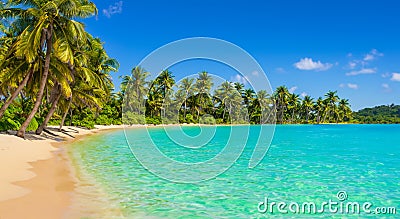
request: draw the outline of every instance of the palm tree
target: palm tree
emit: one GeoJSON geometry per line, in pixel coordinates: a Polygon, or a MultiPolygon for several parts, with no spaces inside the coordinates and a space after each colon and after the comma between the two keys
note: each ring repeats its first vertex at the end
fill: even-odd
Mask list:
{"type": "Polygon", "coordinates": [[[244,102],[246,106],[250,106],[251,102],[253,101],[255,97],[255,93],[254,90],[249,88],[249,89],[244,90],[244,102]]]}
{"type": "MultiPolygon", "coordinates": [[[[6,110],[15,99],[20,93],[26,85],[28,81],[32,79],[33,72],[35,67],[38,68],[37,63],[28,63],[23,59],[16,56],[15,51],[12,49],[17,39],[18,34],[23,31],[12,23],[6,27],[1,21],[0,25],[2,34],[0,38],[0,86],[0,93],[5,97],[5,101],[0,110],[0,120],[4,114],[6,110]]],[[[0,16],[6,12],[3,10],[3,3],[0,6],[0,16]]]]}
{"type": "Polygon", "coordinates": [[[329,91],[325,94],[326,108],[324,118],[324,122],[326,118],[326,117],[331,118],[334,113],[336,106],[336,104],[339,100],[339,98],[337,94],[337,91],[329,91]]]}
{"type": "Polygon", "coordinates": [[[237,93],[237,91],[234,84],[233,84],[230,82],[226,81],[222,83],[215,92],[215,97],[216,97],[221,100],[222,105],[224,110],[223,111],[223,118],[221,119],[225,120],[225,113],[228,108],[230,112],[231,111],[232,105],[232,97],[234,97],[234,93],[237,93]]]}
{"type": "Polygon", "coordinates": [[[259,103],[260,111],[260,116],[259,114],[260,120],[260,124],[264,124],[268,122],[266,119],[268,118],[267,115],[269,113],[270,113],[269,107],[270,101],[269,95],[266,90],[261,90],[257,92],[257,102],[259,103]]]}
{"type": "Polygon", "coordinates": [[[300,103],[300,99],[298,94],[288,94],[288,104],[287,106],[288,110],[291,110],[291,122],[294,123],[294,120],[295,116],[297,110],[298,112],[298,108],[300,103]]]}
{"type": "Polygon", "coordinates": [[[168,91],[171,90],[175,83],[175,80],[172,78],[174,77],[170,71],[169,70],[165,70],[163,71],[162,71],[160,75],[159,75],[155,81],[161,90],[162,94],[165,99],[166,96],[168,91]]]}
{"type": "MultiPolygon", "coordinates": [[[[77,81],[84,81],[87,85],[88,89],[85,91],[90,93],[91,98],[85,98],[87,102],[92,102],[98,110],[108,101],[108,97],[110,97],[113,87],[109,73],[112,71],[117,71],[119,64],[116,60],[109,58],[102,45],[102,44],[98,38],[94,38],[87,33],[88,40],[88,44],[79,49],[79,53],[83,53],[85,60],[84,62],[80,60],[81,56],[75,55],[74,57],[76,65],[69,64],[67,69],[65,68],[60,70],[55,67],[67,66],[59,64],[54,67],[52,66],[52,73],[56,80],[55,86],[54,86],[56,94],[51,102],[51,107],[43,122],[36,131],[36,134],[40,134],[47,125],[55,111],[59,100],[62,95],[68,100],[72,100],[73,92],[72,86],[74,85],[74,79],[77,81]],[[61,73],[63,72],[70,72],[71,76],[61,73]],[[80,66],[79,63],[84,64],[84,66],[80,66]]],[[[80,83],[80,87],[76,88],[75,91],[81,89],[82,85],[80,83]]],[[[57,60],[52,62],[52,64],[56,63],[57,60]]],[[[64,113],[63,120],[65,120],[65,115],[64,113]]],[[[90,106],[88,103],[86,106],[90,106]]]]}
{"type": "Polygon", "coordinates": [[[179,85],[179,91],[182,92],[184,101],[184,118],[186,118],[187,104],[187,99],[194,94],[195,90],[194,83],[194,78],[189,78],[185,77],[187,78],[182,79],[181,83],[179,85]]]}
{"type": "Polygon", "coordinates": [[[339,102],[338,106],[339,114],[339,120],[341,121],[345,121],[345,119],[350,119],[352,114],[352,110],[350,108],[349,100],[347,99],[341,99],[339,102]]]}
{"type": "Polygon", "coordinates": [[[310,122],[309,121],[310,111],[314,105],[313,98],[311,96],[307,95],[306,95],[303,100],[302,103],[302,107],[304,110],[306,119],[306,123],[310,122]]]}
{"type": "MultiPolygon", "coordinates": [[[[26,85],[31,78],[33,73],[33,68],[29,66],[29,70],[18,85],[12,93],[6,100],[2,106],[0,110],[0,120],[11,103],[15,100],[22,90],[26,85]]],[[[17,77],[16,73],[13,71],[22,72],[24,71],[19,71],[18,68],[12,70],[12,72],[8,71],[7,73],[3,72],[0,76],[1,77],[0,81],[3,88],[7,84],[6,79],[3,78],[7,76],[8,72],[10,76],[11,74],[14,81],[17,77]]],[[[14,84],[15,83],[11,82],[10,86],[7,86],[7,90],[10,90],[11,86],[12,88],[14,84]]],[[[11,69],[7,69],[5,70],[9,70],[11,69]]],[[[7,92],[3,92],[3,94],[5,93],[7,92]]]]}
{"type": "Polygon", "coordinates": [[[287,110],[289,92],[287,88],[285,86],[281,86],[277,88],[274,95],[275,105],[277,110],[278,116],[278,121],[279,123],[283,123],[284,121],[284,115],[286,108],[287,110]]]}
{"type": "Polygon", "coordinates": [[[139,114],[143,111],[145,94],[146,96],[147,92],[147,87],[148,83],[146,80],[149,75],[149,73],[142,68],[140,67],[136,67],[132,69],[131,76],[124,76],[121,84],[121,88],[122,92],[125,96],[125,104],[128,104],[135,113],[139,114]]]}
{"type": "Polygon", "coordinates": [[[206,101],[208,98],[211,102],[210,93],[210,91],[213,85],[212,78],[207,72],[203,71],[198,74],[198,78],[196,79],[195,86],[198,94],[196,96],[196,101],[198,104],[197,108],[198,116],[199,117],[201,109],[202,110],[204,110],[206,101]]]}
{"type": "Polygon", "coordinates": [[[316,120],[317,124],[319,124],[321,120],[321,118],[324,114],[325,110],[325,104],[322,98],[320,97],[319,97],[316,102],[314,106],[314,109],[316,113],[316,120]]]}
{"type": "Polygon", "coordinates": [[[235,82],[234,85],[235,88],[239,93],[240,94],[243,96],[244,96],[244,84],[239,82],[235,82]]]}
{"type": "Polygon", "coordinates": [[[9,8],[2,9],[0,13],[4,17],[14,19],[14,22],[22,23],[27,20],[31,21],[27,25],[18,38],[14,46],[16,55],[24,58],[29,63],[36,62],[44,51],[44,63],[38,90],[33,108],[18,132],[16,136],[24,137],[25,131],[41,105],[44,92],[49,74],[51,56],[57,57],[61,62],[73,64],[73,52],[71,46],[74,42],[83,42],[85,37],[83,24],[72,19],[75,18],[85,18],[93,15],[97,13],[97,7],[92,3],[87,1],[71,0],[35,1],[33,0],[28,0],[24,1],[15,1],[9,3],[9,8]]]}
{"type": "Polygon", "coordinates": [[[163,102],[163,98],[162,93],[158,92],[153,92],[155,93],[150,93],[147,100],[146,114],[149,113],[151,117],[160,115],[160,110],[162,107],[163,102]]]}

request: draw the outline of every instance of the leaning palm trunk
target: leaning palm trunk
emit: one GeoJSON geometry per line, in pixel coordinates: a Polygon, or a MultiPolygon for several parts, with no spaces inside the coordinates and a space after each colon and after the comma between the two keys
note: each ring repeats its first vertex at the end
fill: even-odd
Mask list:
{"type": "Polygon", "coordinates": [[[0,111],[0,118],[2,118],[2,117],[9,106],[12,102],[19,94],[25,86],[31,77],[33,73],[33,66],[29,71],[29,72],[25,77],[18,87],[13,93],[11,96],[12,97],[9,97],[1,108],[0,111]]]}
{"type": "Polygon", "coordinates": [[[46,42],[47,46],[46,51],[46,57],[45,61],[43,74],[40,83],[40,85],[36,100],[36,101],[32,110],[25,121],[21,126],[19,131],[17,132],[17,136],[23,138],[25,137],[25,133],[28,126],[38,110],[42,101],[43,95],[49,72],[50,63],[50,59],[52,47],[53,29],[53,24],[52,21],[49,25],[49,27],[46,38],[46,42]]]}
{"type": "Polygon", "coordinates": [[[322,122],[323,123],[325,123],[328,112],[329,111],[325,112],[324,111],[324,116],[322,122]]]}
{"type": "Polygon", "coordinates": [[[66,117],[69,111],[72,100],[72,97],[71,97],[68,104],[67,109],[65,111],[60,124],[59,131],[61,131],[63,126],[65,122],[66,117]]]}
{"type": "Polygon", "coordinates": [[[38,128],[36,131],[36,134],[39,135],[43,132],[44,129],[47,125],[49,121],[53,115],[55,111],[59,100],[61,96],[61,93],[58,89],[59,93],[56,96],[48,113],[46,116],[45,120],[43,122],[38,128]]]}

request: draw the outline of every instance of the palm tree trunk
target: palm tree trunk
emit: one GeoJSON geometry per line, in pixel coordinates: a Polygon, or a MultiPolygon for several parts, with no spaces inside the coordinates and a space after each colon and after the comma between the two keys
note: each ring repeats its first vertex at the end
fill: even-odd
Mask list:
{"type": "Polygon", "coordinates": [[[293,125],[294,121],[294,118],[295,110],[293,107],[292,114],[291,122],[293,125]]]}
{"type": "Polygon", "coordinates": [[[322,122],[325,123],[326,118],[327,114],[328,111],[324,113],[324,116],[322,122]]]}
{"type": "Polygon", "coordinates": [[[282,124],[283,124],[284,116],[284,112],[285,110],[283,106],[281,109],[280,122],[282,124]]]}
{"type": "Polygon", "coordinates": [[[309,113],[307,108],[306,110],[306,123],[308,123],[309,119],[309,113]]]}
{"type": "Polygon", "coordinates": [[[68,104],[67,108],[64,113],[60,124],[59,131],[61,131],[64,124],[65,120],[70,108],[70,106],[72,102],[72,97],[71,97],[68,104]]]}
{"type": "Polygon", "coordinates": [[[50,59],[52,47],[52,43],[53,33],[52,35],[53,29],[53,23],[52,21],[49,25],[49,29],[48,29],[46,42],[47,46],[46,51],[46,57],[45,61],[43,74],[40,83],[39,91],[37,95],[36,101],[32,110],[25,121],[21,126],[19,131],[17,132],[17,136],[23,138],[25,137],[25,133],[28,126],[38,110],[42,102],[42,100],[48,76],[50,64],[50,59]]]}
{"type": "Polygon", "coordinates": [[[184,118],[186,121],[186,116],[187,102],[185,97],[184,106],[184,118]]]}
{"type": "Polygon", "coordinates": [[[39,135],[40,135],[53,115],[55,111],[59,100],[61,96],[61,92],[59,90],[59,92],[54,100],[50,109],[45,119],[41,125],[40,125],[36,131],[36,134],[39,135]]]}
{"type": "Polygon", "coordinates": [[[72,126],[73,116],[73,109],[70,108],[70,122],[69,126],[72,126]]]}
{"type": "Polygon", "coordinates": [[[0,120],[4,114],[6,110],[12,102],[15,99],[25,86],[29,80],[33,73],[33,68],[32,66],[28,73],[18,87],[11,96],[12,97],[9,97],[1,108],[0,111],[0,120]]]}

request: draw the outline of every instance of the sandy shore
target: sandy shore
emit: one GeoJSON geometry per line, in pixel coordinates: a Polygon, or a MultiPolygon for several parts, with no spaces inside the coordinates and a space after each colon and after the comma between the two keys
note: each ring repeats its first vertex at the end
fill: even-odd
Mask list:
{"type": "Polygon", "coordinates": [[[123,126],[96,126],[96,129],[89,130],[73,127],[63,127],[64,132],[58,132],[56,128],[50,128],[51,133],[45,133],[40,136],[32,134],[28,134],[25,140],[12,135],[0,134],[0,219],[27,218],[71,218],[70,209],[77,183],[77,179],[74,175],[65,148],[65,142],[70,141],[79,136],[97,133],[106,130],[123,128],[123,126]]]}
{"type": "MultiPolygon", "coordinates": [[[[74,127],[64,126],[63,132],[59,132],[56,126],[47,128],[51,133],[44,133],[40,136],[33,134],[27,134],[26,139],[22,139],[10,134],[0,134],[0,219],[18,219],[22,218],[27,219],[34,219],[39,218],[43,219],[66,218],[93,218],[103,217],[108,218],[120,215],[119,209],[108,206],[104,209],[104,204],[97,199],[104,194],[97,190],[91,185],[83,179],[77,177],[74,169],[68,156],[66,146],[69,142],[85,136],[113,129],[123,129],[124,126],[98,126],[94,129],[90,130],[74,127]]],[[[146,127],[150,128],[174,126],[180,126],[175,123],[168,125],[141,125],[125,126],[128,128],[146,127]]],[[[197,126],[200,124],[179,124],[182,126],[197,126]]]]}

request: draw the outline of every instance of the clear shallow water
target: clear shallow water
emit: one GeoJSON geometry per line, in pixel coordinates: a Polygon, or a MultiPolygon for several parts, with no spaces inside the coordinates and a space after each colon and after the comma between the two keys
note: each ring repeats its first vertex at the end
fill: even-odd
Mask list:
{"type": "MultiPolygon", "coordinates": [[[[188,184],[174,183],[161,179],[145,170],[133,156],[126,142],[123,130],[107,132],[80,140],[73,143],[71,154],[79,167],[79,171],[95,178],[97,184],[103,187],[120,206],[127,217],[142,218],[258,218],[275,217],[280,218],[317,217],[367,217],[372,218],[377,215],[349,215],[324,213],[315,215],[305,214],[280,214],[275,207],[274,213],[259,213],[257,205],[268,197],[270,202],[314,202],[318,205],[329,200],[338,201],[336,194],[340,191],[345,191],[348,196],[347,201],[370,202],[375,206],[397,207],[397,215],[383,215],[387,217],[397,217],[400,213],[400,125],[287,125],[276,127],[275,135],[268,153],[261,163],[254,169],[248,169],[248,163],[253,151],[259,126],[252,126],[250,130],[250,139],[242,155],[230,169],[214,179],[197,184],[188,184]]],[[[161,128],[149,128],[149,132],[163,153],[176,160],[187,162],[198,162],[212,157],[222,150],[230,127],[218,127],[210,143],[198,150],[184,149],[172,143],[161,128]]],[[[147,129],[129,129],[126,135],[138,137],[136,143],[143,141],[140,136],[147,129]]],[[[187,134],[195,136],[200,132],[197,127],[184,127],[187,134]]]]}

